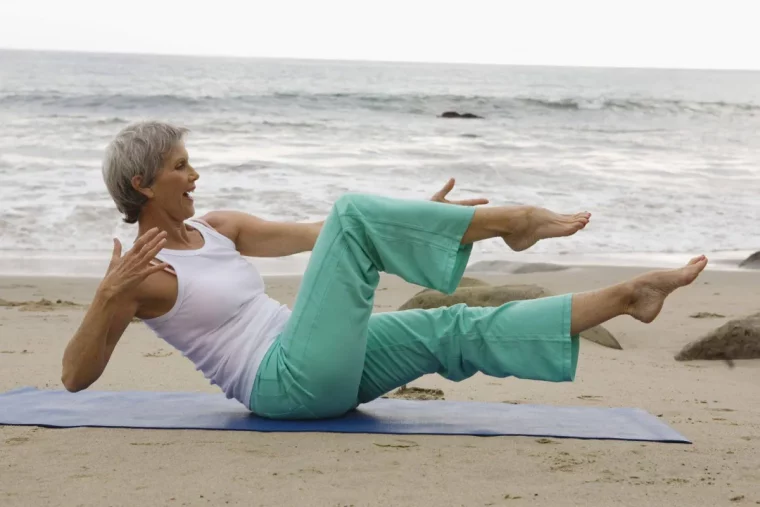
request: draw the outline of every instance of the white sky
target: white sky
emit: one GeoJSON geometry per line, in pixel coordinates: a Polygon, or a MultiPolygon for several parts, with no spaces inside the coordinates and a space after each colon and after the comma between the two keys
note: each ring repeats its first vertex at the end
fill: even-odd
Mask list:
{"type": "Polygon", "coordinates": [[[0,48],[276,57],[560,65],[760,69],[760,0],[453,0],[203,0],[0,0],[0,48]]]}

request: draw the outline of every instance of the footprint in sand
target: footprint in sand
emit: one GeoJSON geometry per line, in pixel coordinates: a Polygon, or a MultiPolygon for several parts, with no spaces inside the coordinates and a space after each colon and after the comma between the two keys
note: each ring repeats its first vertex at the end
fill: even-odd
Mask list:
{"type": "Polygon", "coordinates": [[[29,441],[30,439],[27,437],[13,437],[15,438],[10,438],[5,440],[5,443],[9,445],[20,445],[29,441]]]}
{"type": "Polygon", "coordinates": [[[561,453],[560,455],[553,457],[550,467],[550,471],[571,472],[577,467],[588,464],[593,464],[596,460],[590,454],[585,457],[574,457],[567,453],[561,453]]]}
{"type": "Polygon", "coordinates": [[[386,398],[414,400],[421,400],[425,401],[430,400],[444,400],[444,392],[439,389],[429,389],[423,388],[402,386],[402,387],[384,397],[386,398]]]}
{"type": "Polygon", "coordinates": [[[417,442],[409,440],[398,439],[397,442],[400,442],[397,444],[384,444],[373,442],[374,445],[379,447],[386,448],[398,448],[403,449],[417,447],[420,445],[417,442]]]}
{"type": "Polygon", "coordinates": [[[725,318],[725,315],[709,312],[700,312],[690,315],[691,318],[699,319],[710,318],[725,318]]]}
{"type": "Polygon", "coordinates": [[[70,476],[69,475],[69,479],[86,479],[91,478],[94,476],[91,474],[75,474],[70,476]]]}
{"type": "Polygon", "coordinates": [[[310,467],[308,468],[300,469],[299,468],[298,473],[304,474],[306,473],[322,475],[324,474],[324,472],[314,467],[310,467]]]}
{"type": "Polygon", "coordinates": [[[81,308],[85,306],[73,302],[59,299],[54,302],[43,298],[37,301],[11,301],[0,299],[0,307],[17,308],[21,311],[42,312],[49,311],[53,311],[57,309],[77,308],[81,308]]]}
{"type": "Polygon", "coordinates": [[[158,358],[167,357],[173,354],[172,353],[171,351],[167,352],[164,352],[163,349],[158,349],[157,351],[146,353],[143,354],[143,357],[154,358],[158,358]]]}

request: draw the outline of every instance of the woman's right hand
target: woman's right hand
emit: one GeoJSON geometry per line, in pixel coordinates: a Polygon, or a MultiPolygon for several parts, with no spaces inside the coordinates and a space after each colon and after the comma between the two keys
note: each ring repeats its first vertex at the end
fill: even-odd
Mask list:
{"type": "Polygon", "coordinates": [[[168,267],[168,263],[150,264],[156,255],[162,248],[166,241],[166,233],[157,228],[153,228],[140,237],[129,251],[122,258],[121,254],[122,246],[118,239],[114,237],[114,247],[112,257],[105,276],[100,285],[100,290],[109,298],[118,297],[127,293],[136,287],[151,274],[162,270],[168,267]]]}

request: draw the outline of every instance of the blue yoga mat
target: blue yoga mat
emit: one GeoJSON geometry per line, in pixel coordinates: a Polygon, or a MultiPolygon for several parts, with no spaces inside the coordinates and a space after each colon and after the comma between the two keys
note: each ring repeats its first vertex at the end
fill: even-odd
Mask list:
{"type": "Polygon", "coordinates": [[[274,432],[318,432],[495,436],[499,435],[691,443],[687,439],[646,411],[627,408],[560,407],[521,404],[383,399],[375,400],[340,418],[308,421],[279,421],[255,417],[236,401],[227,399],[221,394],[164,392],[109,392],[87,391],[72,393],[61,390],[42,390],[27,387],[0,394],[0,425],[27,425],[62,428],[86,426],[91,427],[228,430],[274,432]]]}

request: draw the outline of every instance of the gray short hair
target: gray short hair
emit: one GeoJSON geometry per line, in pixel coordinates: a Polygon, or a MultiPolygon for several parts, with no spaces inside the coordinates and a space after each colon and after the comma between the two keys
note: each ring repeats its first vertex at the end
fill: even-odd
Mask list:
{"type": "Polygon", "coordinates": [[[141,208],[148,199],[132,187],[132,179],[136,176],[142,176],[142,187],[151,186],[159,172],[165,157],[177,143],[182,140],[188,129],[160,122],[142,122],[126,126],[107,146],[102,167],[103,177],[107,188],[118,209],[124,216],[124,222],[132,224],[137,222],[141,208]]]}

